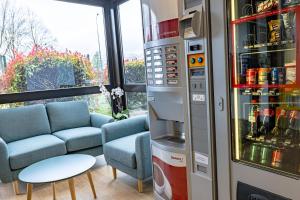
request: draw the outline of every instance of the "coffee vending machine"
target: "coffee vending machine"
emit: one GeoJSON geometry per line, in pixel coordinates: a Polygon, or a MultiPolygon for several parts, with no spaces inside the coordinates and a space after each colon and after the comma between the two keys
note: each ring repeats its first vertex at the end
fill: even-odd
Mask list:
{"type": "Polygon", "coordinates": [[[193,200],[210,200],[217,199],[215,195],[216,193],[215,155],[214,148],[214,121],[213,108],[212,71],[210,47],[210,42],[208,8],[205,0],[183,0],[183,14],[180,20],[180,35],[185,41],[186,65],[187,73],[187,93],[188,93],[186,109],[186,136],[187,158],[189,189],[189,198],[193,200]]]}
{"type": "Polygon", "coordinates": [[[153,167],[153,185],[155,199],[162,200],[188,200],[186,160],[185,129],[185,110],[184,106],[186,101],[186,82],[184,48],[184,42],[179,33],[179,14],[181,10],[179,0],[142,0],[142,9],[143,17],[145,60],[147,71],[147,94],[149,114],[149,121],[151,137],[151,143],[153,167]]]}

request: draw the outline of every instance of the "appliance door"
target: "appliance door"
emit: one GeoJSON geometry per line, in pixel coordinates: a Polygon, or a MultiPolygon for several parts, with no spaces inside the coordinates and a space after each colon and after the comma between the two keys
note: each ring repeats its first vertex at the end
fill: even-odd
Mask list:
{"type": "Polygon", "coordinates": [[[152,142],[152,149],[153,171],[154,189],[155,195],[155,199],[162,200],[188,200],[187,188],[186,165],[186,157],[184,153],[180,152],[182,150],[171,148],[166,147],[168,146],[162,146],[153,141],[152,142]]]}
{"type": "Polygon", "coordinates": [[[300,165],[300,94],[300,57],[298,36],[300,28],[300,1],[294,0],[269,0],[265,1],[243,0],[229,0],[225,1],[211,0],[211,8],[212,30],[212,36],[214,75],[214,83],[216,127],[216,134],[218,182],[218,198],[231,200],[242,199],[299,199],[300,195],[300,165]],[[225,32],[219,27],[226,27],[225,32]]]}

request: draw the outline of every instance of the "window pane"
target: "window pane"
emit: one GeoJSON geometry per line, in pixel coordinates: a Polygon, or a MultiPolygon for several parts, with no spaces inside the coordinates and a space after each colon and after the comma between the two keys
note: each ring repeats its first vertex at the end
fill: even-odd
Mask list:
{"type": "Polygon", "coordinates": [[[144,114],[146,114],[147,110],[147,97],[146,93],[140,92],[128,92],[126,93],[127,97],[127,103],[128,109],[130,113],[130,116],[134,116],[144,114]]]}
{"type": "Polygon", "coordinates": [[[6,17],[0,16],[0,24],[4,24],[7,26],[0,26],[0,34],[3,33],[0,37],[5,38],[0,45],[0,93],[18,93],[27,91],[31,91],[99,85],[99,82],[108,83],[108,77],[105,34],[102,8],[84,5],[48,0],[38,1],[40,0],[2,0],[0,3],[0,13],[6,13],[6,17]]]}
{"type": "Polygon", "coordinates": [[[145,72],[143,44],[143,37],[142,20],[140,0],[129,0],[129,1],[120,5],[119,10],[120,8],[120,13],[121,33],[123,45],[124,65],[124,78],[125,84],[145,84],[145,72]]]}
{"type": "Polygon", "coordinates": [[[16,103],[4,104],[0,104],[0,109],[9,108],[13,108],[23,106],[36,104],[40,103],[43,104],[51,102],[61,102],[70,101],[83,100],[88,102],[90,112],[98,113],[107,115],[111,116],[112,112],[110,102],[109,98],[108,100],[104,95],[98,94],[94,94],[96,95],[89,95],[70,97],[58,98],[35,101],[25,102],[16,103]]]}

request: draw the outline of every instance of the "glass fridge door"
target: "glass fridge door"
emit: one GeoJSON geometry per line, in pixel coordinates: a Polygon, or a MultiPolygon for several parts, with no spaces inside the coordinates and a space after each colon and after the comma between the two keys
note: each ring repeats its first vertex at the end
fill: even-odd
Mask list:
{"type": "Polygon", "coordinates": [[[262,1],[252,0],[231,0],[230,4],[229,29],[231,77],[231,104],[233,157],[234,161],[243,163],[248,165],[288,176],[296,177],[300,177],[300,56],[299,48],[300,24],[300,0],[266,0],[262,1]]]}

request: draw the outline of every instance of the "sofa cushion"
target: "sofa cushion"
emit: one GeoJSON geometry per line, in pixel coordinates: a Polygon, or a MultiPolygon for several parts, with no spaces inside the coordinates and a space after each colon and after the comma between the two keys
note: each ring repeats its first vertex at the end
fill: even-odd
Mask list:
{"type": "Polygon", "coordinates": [[[14,170],[20,169],[28,166],[36,162],[49,158],[66,154],[66,148],[64,142],[60,139],[52,135],[41,135],[9,143],[8,144],[9,159],[11,168],[14,170]]]}
{"type": "Polygon", "coordinates": [[[79,128],[69,129],[60,131],[53,133],[54,135],[63,140],[66,144],[67,150],[68,152],[72,152],[89,148],[96,147],[102,145],[102,135],[101,130],[100,128],[88,127],[81,127],[79,128]]]}
{"type": "Polygon", "coordinates": [[[32,137],[45,134],[51,134],[50,125],[48,119],[47,113],[44,105],[40,104],[35,104],[37,105],[25,106],[16,108],[8,109],[0,109],[0,136],[7,144],[14,141],[32,137]]]}
{"type": "Polygon", "coordinates": [[[46,105],[49,118],[52,132],[54,132],[67,129],[74,128],[89,126],[90,126],[90,116],[87,103],[84,101],[71,101],[67,102],[59,102],[49,103],[46,105]]]}
{"type": "Polygon", "coordinates": [[[137,166],[136,161],[135,147],[135,143],[136,137],[140,134],[136,134],[134,135],[133,135],[117,139],[104,144],[104,152],[105,158],[110,160],[111,159],[119,162],[130,168],[136,169],[137,166]]]}

